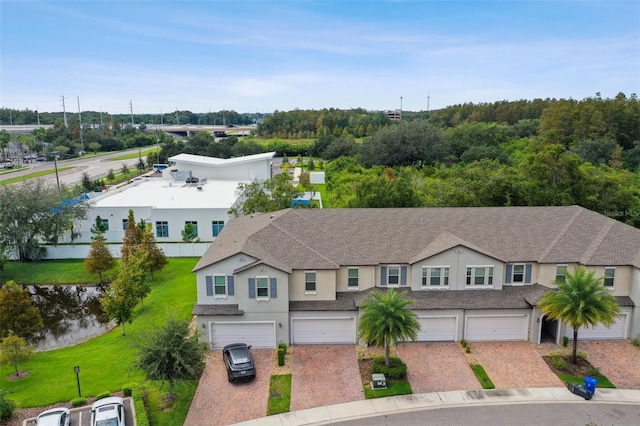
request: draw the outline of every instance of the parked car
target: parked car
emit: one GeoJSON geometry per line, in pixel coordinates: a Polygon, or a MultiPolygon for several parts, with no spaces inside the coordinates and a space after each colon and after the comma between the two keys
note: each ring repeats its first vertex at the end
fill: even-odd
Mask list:
{"type": "Polygon", "coordinates": [[[37,416],[36,423],[37,426],[70,426],[70,409],[63,407],[48,409],[37,416]]]}
{"type": "Polygon", "coordinates": [[[91,417],[90,426],[125,426],[125,408],[123,399],[119,397],[107,397],[99,400],[93,403],[91,410],[91,417]]]}
{"type": "Polygon", "coordinates": [[[186,179],[186,183],[197,183],[199,182],[199,178],[195,177],[189,177],[186,179]]]}
{"type": "Polygon", "coordinates": [[[223,348],[223,358],[227,371],[228,381],[231,382],[238,380],[251,380],[256,378],[256,371],[251,352],[251,346],[243,343],[236,343],[228,345],[223,348]]]}

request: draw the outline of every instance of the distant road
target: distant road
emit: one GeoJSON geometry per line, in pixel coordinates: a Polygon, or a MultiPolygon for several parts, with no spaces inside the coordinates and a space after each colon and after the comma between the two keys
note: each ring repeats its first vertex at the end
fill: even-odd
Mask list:
{"type": "MultiPolygon", "coordinates": [[[[116,161],[108,161],[109,158],[119,157],[131,153],[138,154],[139,148],[97,156],[85,157],[57,161],[58,169],[69,167],[74,168],[64,171],[59,171],[60,184],[71,186],[81,182],[83,173],[87,173],[92,180],[106,176],[111,168],[116,172],[125,164],[131,169],[135,167],[138,161],[137,157],[132,159],[116,161]]],[[[41,171],[50,170],[55,170],[55,165],[53,161],[35,162],[26,164],[29,168],[24,170],[0,174],[0,181],[41,171]]],[[[56,184],[56,178],[55,173],[41,177],[52,184],[56,184]]]]}

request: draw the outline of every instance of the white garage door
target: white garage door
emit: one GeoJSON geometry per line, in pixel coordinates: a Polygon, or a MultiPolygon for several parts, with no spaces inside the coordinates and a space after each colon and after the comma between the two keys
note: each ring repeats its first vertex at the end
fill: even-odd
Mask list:
{"type": "MultiPolygon", "coordinates": [[[[617,319],[617,321],[608,328],[602,324],[598,324],[595,328],[581,328],[578,332],[578,340],[582,339],[587,340],[618,339],[622,339],[626,337],[627,314],[621,314],[621,317],[617,319]]],[[[573,339],[573,329],[567,326],[566,335],[571,339],[573,339]]]]}
{"type": "Polygon", "coordinates": [[[477,316],[468,315],[466,318],[465,339],[472,341],[490,341],[513,340],[527,340],[528,334],[528,315],[523,314],[521,315],[499,315],[477,316]]]}
{"type": "Polygon", "coordinates": [[[422,329],[418,332],[417,341],[456,341],[457,317],[453,316],[447,316],[445,317],[419,317],[418,320],[422,329]]]}
{"type": "Polygon", "coordinates": [[[354,317],[334,317],[330,318],[292,318],[292,340],[293,344],[343,344],[356,342],[356,321],[354,317]]]}
{"type": "Polygon", "coordinates": [[[276,346],[276,339],[275,322],[212,322],[210,325],[210,340],[213,348],[221,348],[228,344],[235,343],[245,343],[257,347],[268,347],[272,348],[276,346]]]}

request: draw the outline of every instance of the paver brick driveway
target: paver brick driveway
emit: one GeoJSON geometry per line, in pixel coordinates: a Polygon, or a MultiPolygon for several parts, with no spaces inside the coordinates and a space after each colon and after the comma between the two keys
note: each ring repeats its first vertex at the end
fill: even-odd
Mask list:
{"type": "Polygon", "coordinates": [[[470,342],[471,350],[485,370],[492,381],[497,388],[558,387],[564,386],[561,380],[550,370],[545,362],[533,348],[529,342],[521,341],[504,341],[500,342],[470,342]]]}
{"type": "Polygon", "coordinates": [[[274,349],[252,348],[252,353],[256,367],[257,376],[254,381],[248,382],[229,383],[227,377],[225,366],[222,360],[222,350],[212,350],[206,362],[205,370],[201,378],[184,424],[186,426],[206,426],[227,425],[266,416],[270,381],[274,353],[274,349]]]}
{"type": "Polygon", "coordinates": [[[588,361],[594,366],[599,368],[600,372],[608,378],[617,388],[626,389],[640,389],[640,349],[633,346],[629,341],[625,340],[582,341],[578,339],[578,349],[587,351],[588,357],[588,361]]]}
{"type": "Polygon", "coordinates": [[[365,399],[354,345],[297,345],[293,349],[291,403],[290,410],[294,411],[346,402],[356,401],[365,399]]]}
{"type": "Polygon", "coordinates": [[[413,393],[423,393],[472,389],[482,389],[459,347],[459,343],[447,342],[421,343],[412,342],[404,345],[398,345],[397,350],[400,357],[407,365],[407,378],[411,386],[413,393]]]}

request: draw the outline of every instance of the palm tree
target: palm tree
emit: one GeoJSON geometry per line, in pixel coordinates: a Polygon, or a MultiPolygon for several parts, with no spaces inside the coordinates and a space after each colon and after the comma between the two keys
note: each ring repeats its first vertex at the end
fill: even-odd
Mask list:
{"type": "Polygon", "coordinates": [[[571,362],[575,364],[577,360],[577,351],[578,329],[581,327],[596,326],[599,322],[608,327],[614,323],[621,310],[611,292],[602,284],[603,278],[594,277],[596,271],[587,271],[583,266],[577,266],[572,274],[567,271],[565,281],[556,281],[557,290],[546,292],[537,307],[551,319],[563,321],[573,328],[573,346],[571,362]]]}
{"type": "Polygon", "coordinates": [[[407,290],[397,293],[393,288],[385,293],[376,291],[372,293],[372,297],[361,304],[364,311],[360,318],[358,329],[358,338],[368,343],[372,343],[378,346],[385,346],[385,366],[390,367],[390,345],[400,341],[404,343],[410,340],[416,340],[420,325],[415,314],[406,307],[415,301],[405,298],[407,290]]]}

